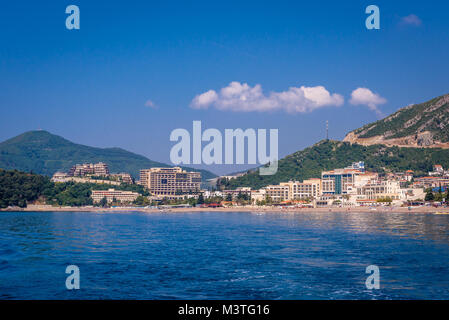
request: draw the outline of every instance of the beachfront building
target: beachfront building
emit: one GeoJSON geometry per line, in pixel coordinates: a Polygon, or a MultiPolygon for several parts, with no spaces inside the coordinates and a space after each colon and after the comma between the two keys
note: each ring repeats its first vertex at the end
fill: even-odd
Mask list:
{"type": "Polygon", "coordinates": [[[290,188],[288,184],[289,183],[282,183],[279,185],[270,185],[265,187],[266,195],[274,202],[280,202],[291,199],[290,198],[290,188]]]}
{"type": "Polygon", "coordinates": [[[400,199],[404,201],[404,202],[411,201],[423,201],[425,198],[426,193],[424,189],[422,188],[401,188],[400,191],[401,192],[400,199]]]}
{"type": "Polygon", "coordinates": [[[289,182],[284,185],[289,185],[289,200],[294,200],[309,199],[319,197],[321,194],[321,179],[317,178],[313,178],[311,179],[305,180],[302,182],[294,181],[296,182],[289,182]]]}
{"type": "Polygon", "coordinates": [[[232,200],[234,200],[238,199],[239,195],[245,195],[249,200],[251,196],[251,188],[247,187],[239,187],[234,190],[223,190],[222,193],[224,199],[232,198],[232,200]]]}
{"type": "Polygon", "coordinates": [[[358,170],[354,169],[334,169],[336,170],[326,171],[322,172],[322,178],[321,176],[322,184],[322,193],[329,195],[335,195],[348,194],[353,187],[354,187],[355,177],[362,173],[358,170]]]}
{"type": "Polygon", "coordinates": [[[361,187],[357,188],[357,195],[363,195],[365,200],[375,200],[389,198],[393,200],[400,200],[401,196],[401,192],[400,183],[397,181],[377,181],[368,183],[361,187]]]}
{"type": "Polygon", "coordinates": [[[158,168],[144,169],[140,171],[140,184],[149,190],[153,195],[160,196],[164,196],[177,195],[189,193],[199,192],[201,185],[201,172],[188,172],[178,167],[174,167],[172,168],[158,168]]]}
{"type": "Polygon", "coordinates": [[[106,190],[92,190],[91,198],[92,198],[94,203],[98,203],[99,202],[104,198],[106,198],[107,202],[110,203],[114,201],[114,199],[123,203],[130,203],[136,200],[139,195],[139,194],[134,192],[128,191],[121,191],[113,189],[110,189],[106,190]]]}
{"type": "Polygon", "coordinates": [[[336,169],[328,171],[323,171],[321,175],[322,191],[322,195],[339,195],[352,194],[356,193],[356,187],[364,184],[371,180],[376,178],[378,174],[366,172],[365,173],[364,162],[353,162],[352,165],[342,169],[336,169]]]}
{"type": "Polygon", "coordinates": [[[263,189],[255,190],[251,190],[251,199],[253,203],[254,204],[258,202],[258,201],[262,201],[266,200],[266,194],[267,196],[266,189],[261,188],[263,189]]]}

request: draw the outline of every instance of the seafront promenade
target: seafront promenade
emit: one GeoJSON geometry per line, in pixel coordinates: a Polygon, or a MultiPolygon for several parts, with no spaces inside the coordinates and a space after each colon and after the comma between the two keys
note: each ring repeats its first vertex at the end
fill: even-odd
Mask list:
{"type": "Polygon", "coordinates": [[[62,207],[46,205],[28,205],[28,208],[14,208],[2,209],[1,211],[46,212],[97,212],[102,213],[125,212],[140,212],[153,213],[162,212],[166,213],[173,212],[186,212],[190,213],[197,212],[246,212],[269,213],[290,213],[313,212],[319,213],[330,212],[339,212],[368,213],[382,212],[403,213],[427,213],[431,214],[440,213],[445,213],[449,214],[449,208],[441,207],[437,208],[429,206],[411,207],[396,207],[392,206],[366,207],[334,207],[312,208],[297,208],[273,206],[240,206],[230,207],[208,208],[191,207],[181,208],[155,208],[133,207],[113,207],[109,208],[91,207],[62,207]]]}

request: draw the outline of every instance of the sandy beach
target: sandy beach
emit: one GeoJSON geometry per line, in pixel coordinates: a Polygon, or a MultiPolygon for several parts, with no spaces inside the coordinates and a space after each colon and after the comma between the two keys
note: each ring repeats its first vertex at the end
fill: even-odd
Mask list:
{"type": "Polygon", "coordinates": [[[311,208],[302,208],[270,207],[251,206],[231,207],[207,208],[192,207],[186,208],[162,208],[158,209],[154,208],[128,207],[113,207],[109,208],[89,207],[58,207],[47,205],[28,205],[28,208],[9,208],[0,210],[4,212],[11,211],[36,212],[101,212],[105,213],[118,212],[140,212],[153,213],[162,212],[166,213],[197,212],[246,212],[269,213],[308,213],[313,212],[317,213],[332,212],[353,212],[368,213],[383,212],[406,213],[426,213],[433,214],[437,212],[449,213],[449,208],[441,207],[437,208],[429,206],[413,207],[393,207],[333,207],[311,208]]]}

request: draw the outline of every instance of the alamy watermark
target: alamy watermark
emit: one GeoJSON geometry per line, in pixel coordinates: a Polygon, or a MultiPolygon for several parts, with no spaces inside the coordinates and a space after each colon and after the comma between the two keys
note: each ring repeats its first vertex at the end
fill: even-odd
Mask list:
{"type": "Polygon", "coordinates": [[[192,142],[190,133],[188,130],[180,128],[173,130],[170,135],[170,141],[179,142],[172,147],[170,154],[170,159],[172,163],[176,165],[181,164],[187,165],[192,164],[257,164],[263,165],[259,170],[259,175],[274,175],[278,169],[278,129],[269,129],[269,151],[267,155],[267,129],[254,129],[250,128],[245,130],[239,129],[224,129],[224,144],[222,134],[218,129],[210,128],[203,131],[201,121],[193,121],[193,129],[192,142]],[[203,149],[202,142],[209,142],[203,149]],[[247,162],[245,163],[245,152],[247,157],[247,162]],[[246,140],[247,150],[245,151],[245,142],[246,140]]]}
{"type": "Polygon", "coordinates": [[[380,28],[380,10],[378,6],[374,5],[370,5],[366,7],[365,13],[370,15],[366,18],[365,25],[368,30],[373,30],[371,29],[379,30],[380,28]]]}
{"type": "Polygon", "coordinates": [[[70,14],[66,19],[65,23],[68,30],[70,30],[74,29],[79,30],[80,28],[80,11],[78,6],[74,5],[68,5],[65,10],[66,14],[70,14]]]}
{"type": "Polygon", "coordinates": [[[366,288],[370,290],[375,289],[380,289],[380,270],[378,266],[375,265],[371,265],[366,268],[366,274],[370,274],[367,278],[365,282],[366,288]]]}
{"type": "Polygon", "coordinates": [[[70,275],[66,278],[66,280],[65,285],[68,290],[80,289],[80,271],[78,266],[74,265],[70,265],[66,267],[65,273],[70,275]]]}

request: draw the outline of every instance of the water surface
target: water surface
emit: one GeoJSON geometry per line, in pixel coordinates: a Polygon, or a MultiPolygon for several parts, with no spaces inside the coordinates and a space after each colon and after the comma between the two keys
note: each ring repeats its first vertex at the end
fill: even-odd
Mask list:
{"type": "Polygon", "coordinates": [[[318,213],[276,214],[220,212],[174,213],[150,213],[20,212],[2,212],[0,216],[0,299],[332,299],[449,299],[449,216],[424,214],[384,213],[318,213]],[[80,268],[82,289],[68,291],[65,286],[65,268],[73,264],[80,268]],[[381,290],[367,290],[365,268],[373,264],[380,267],[381,290]]]}

